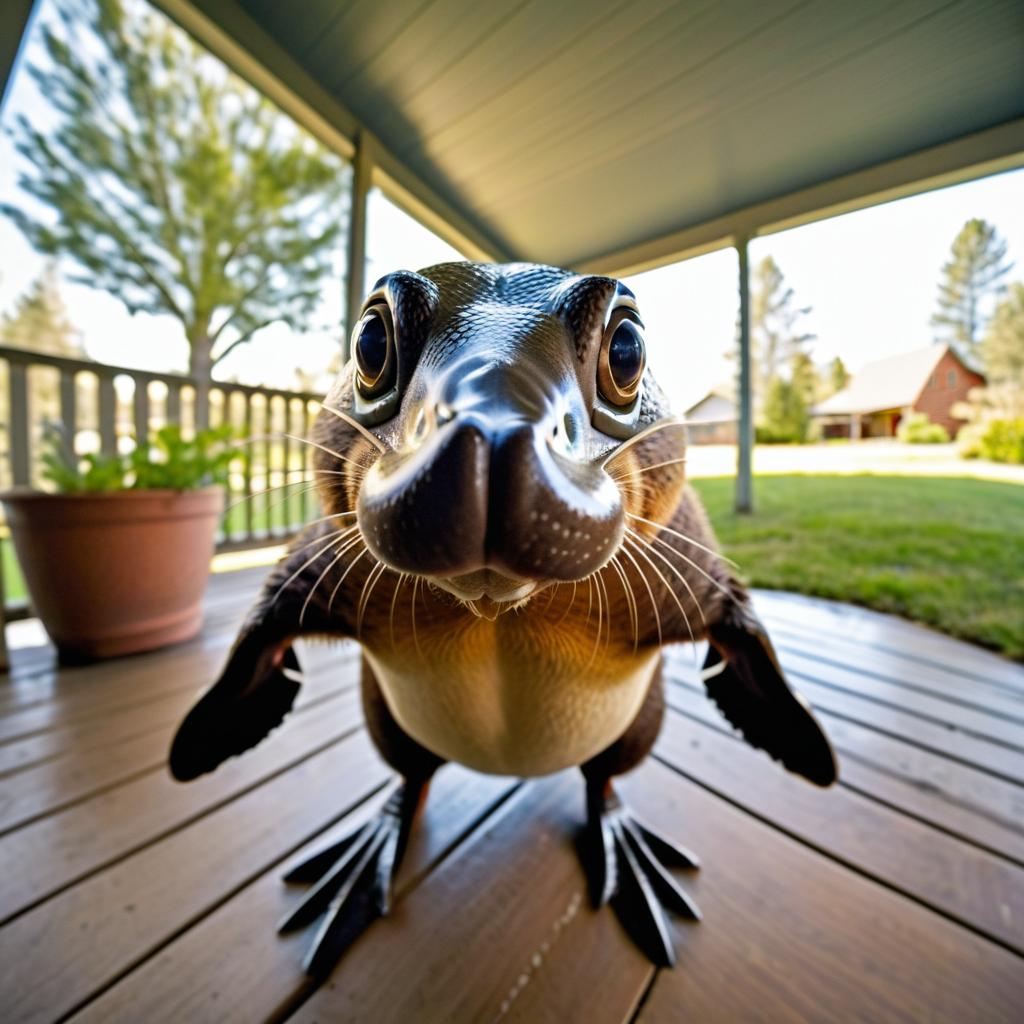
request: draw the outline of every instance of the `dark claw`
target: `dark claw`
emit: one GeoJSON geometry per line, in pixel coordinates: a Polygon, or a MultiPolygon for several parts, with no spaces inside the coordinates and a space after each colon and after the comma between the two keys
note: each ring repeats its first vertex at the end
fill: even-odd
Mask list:
{"type": "Polygon", "coordinates": [[[366,825],[324,849],[294,867],[283,876],[284,881],[291,884],[311,884],[318,881],[339,861],[346,850],[364,834],[366,825]]]}
{"type": "Polygon", "coordinates": [[[396,789],[377,817],[290,870],[284,880],[291,882],[317,882],[304,899],[278,927],[282,933],[306,926],[327,910],[302,965],[308,974],[320,980],[325,977],[348,947],[378,916],[386,915],[390,909],[393,878],[401,859],[415,812],[426,784],[406,783],[396,789]]]}
{"type": "Polygon", "coordinates": [[[685,847],[673,843],[648,827],[639,822],[631,822],[639,831],[658,860],[666,864],[696,871],[700,866],[699,860],[696,855],[685,847]]]}
{"type": "Polygon", "coordinates": [[[659,862],[645,841],[638,826],[627,818],[623,822],[622,831],[628,846],[645,874],[661,903],[668,909],[682,916],[695,920],[701,920],[701,915],[696,905],[659,862]]]}
{"type": "Polygon", "coordinates": [[[581,853],[591,881],[593,901],[597,907],[610,902],[625,930],[652,962],[660,966],[674,966],[675,955],[664,914],[666,910],[691,920],[700,920],[700,913],[696,905],[665,868],[666,864],[694,869],[698,867],[697,859],[690,853],[635,821],[613,793],[599,796],[591,794],[588,802],[589,820],[584,835],[581,853]]]}
{"type": "Polygon", "coordinates": [[[628,845],[618,836],[616,846],[619,874],[618,888],[611,901],[613,908],[626,931],[653,963],[659,966],[674,966],[675,954],[660,903],[648,879],[628,845]]]}

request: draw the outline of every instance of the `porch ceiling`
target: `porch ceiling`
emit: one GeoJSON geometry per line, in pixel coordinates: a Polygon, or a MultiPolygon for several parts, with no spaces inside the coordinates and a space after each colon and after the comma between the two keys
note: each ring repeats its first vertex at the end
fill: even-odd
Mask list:
{"type": "MultiPolygon", "coordinates": [[[[195,6],[230,33],[240,8],[323,89],[379,139],[399,161],[500,249],[523,258],[570,266],[1024,116],[1024,7],[1019,0],[599,0],[555,2],[536,0],[305,0],[300,4],[258,0],[192,0],[195,6]]],[[[1024,150],[1024,128],[1015,136],[1024,150]]]]}

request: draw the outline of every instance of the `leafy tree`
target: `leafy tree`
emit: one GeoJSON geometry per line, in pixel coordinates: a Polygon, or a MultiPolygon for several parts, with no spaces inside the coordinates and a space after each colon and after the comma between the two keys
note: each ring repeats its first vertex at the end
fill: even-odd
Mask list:
{"type": "Polygon", "coordinates": [[[982,347],[982,352],[987,379],[986,391],[991,399],[997,398],[1010,417],[1024,417],[1024,283],[1016,282],[1011,284],[1005,297],[996,308],[982,347]]]}
{"type": "Polygon", "coordinates": [[[297,331],[307,326],[327,277],[335,272],[336,251],[344,228],[347,172],[344,163],[287,120],[274,106],[212,59],[171,23],[136,0],[57,0],[56,13],[41,23],[42,53],[29,65],[30,73],[58,116],[54,125],[38,126],[22,114],[11,132],[26,163],[19,176],[19,187],[42,204],[0,206],[39,252],[69,257],[78,268],[77,280],[112,293],[133,313],[169,314],[180,321],[190,347],[189,371],[204,387],[217,363],[267,325],[281,320],[297,331]]]}
{"type": "Polygon", "coordinates": [[[51,263],[16,301],[13,311],[5,313],[0,321],[0,345],[26,349],[51,355],[83,359],[85,355],[78,333],[69,321],[65,304],[61,295],[55,267],[51,263]]]}
{"type": "Polygon", "coordinates": [[[998,291],[998,283],[1013,266],[1006,259],[1007,247],[994,226],[981,219],[975,218],[966,222],[954,239],[949,260],[943,265],[938,297],[938,309],[930,321],[937,329],[936,340],[952,343],[962,356],[972,356],[980,342],[985,323],[982,307],[985,298],[998,291]]]}
{"type": "Polygon", "coordinates": [[[828,381],[831,395],[836,393],[846,387],[850,379],[850,375],[844,363],[840,357],[836,356],[829,365],[828,370],[828,381]]]}
{"type": "Polygon", "coordinates": [[[760,419],[756,429],[757,441],[765,443],[803,442],[807,436],[809,424],[808,404],[799,384],[777,376],[770,384],[762,405],[760,419]]]}
{"type": "Polygon", "coordinates": [[[787,286],[782,272],[771,256],[766,256],[755,268],[751,300],[751,340],[752,374],[755,395],[763,401],[767,398],[772,383],[784,373],[791,371],[797,357],[815,335],[799,332],[798,325],[800,319],[810,311],[809,307],[796,307],[794,290],[787,286]]]}

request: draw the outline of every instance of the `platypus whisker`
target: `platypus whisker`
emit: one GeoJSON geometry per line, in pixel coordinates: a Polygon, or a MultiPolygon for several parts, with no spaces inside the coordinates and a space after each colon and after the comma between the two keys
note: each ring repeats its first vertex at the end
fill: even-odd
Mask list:
{"type": "Polygon", "coordinates": [[[373,590],[380,577],[387,571],[388,567],[382,562],[377,560],[376,564],[371,570],[364,582],[358,606],[356,630],[357,638],[361,637],[363,619],[373,590]]]}
{"type": "Polygon", "coordinates": [[[639,642],[639,625],[636,599],[627,575],[617,556],[613,555],[610,563],[620,579],[626,599],[633,629],[633,652],[637,653],[639,642]]]}
{"type": "Polygon", "coordinates": [[[361,542],[361,535],[352,538],[351,534],[354,530],[358,530],[358,526],[353,526],[344,532],[343,536],[347,536],[348,540],[343,544],[338,552],[321,573],[310,589],[303,603],[299,617],[299,625],[303,624],[306,610],[321,582],[352,547],[361,542]]]}
{"type": "MultiPolygon", "coordinates": [[[[367,551],[364,541],[362,549],[350,563],[340,577],[332,591],[328,602],[327,615],[330,616],[334,601],[341,586],[346,578],[353,568],[367,551]]],[[[360,540],[362,539],[360,534],[360,540]]]]}
{"type": "Polygon", "coordinates": [[[646,465],[619,473],[610,473],[613,479],[617,481],[661,468],[679,464],[684,464],[688,461],[684,455],[683,457],[667,460],[651,465],[646,465]]]}
{"type": "Polygon", "coordinates": [[[293,481],[289,481],[264,488],[246,495],[227,505],[224,511],[226,513],[241,505],[256,498],[284,488],[305,485],[309,488],[315,487],[315,482],[307,479],[293,481]]]}
{"type": "Polygon", "coordinates": [[[629,549],[624,544],[620,550],[623,555],[628,558],[635,568],[646,588],[650,601],[655,620],[658,638],[659,648],[662,644],[662,631],[659,611],[650,582],[643,570],[629,549]]]}
{"type": "Polygon", "coordinates": [[[688,616],[675,590],[668,582],[665,577],[643,549],[651,546],[642,541],[637,541],[634,536],[625,538],[625,543],[631,543],[635,548],[637,554],[647,562],[677,606],[683,618],[692,643],[697,642],[688,616]]]}
{"type": "Polygon", "coordinates": [[[388,450],[384,443],[361,424],[351,416],[336,408],[325,404],[320,406],[326,411],[340,419],[352,427],[374,446],[384,455],[388,450]]]}
{"type": "Polygon", "coordinates": [[[608,588],[603,575],[604,567],[597,571],[596,578],[597,584],[602,596],[605,609],[605,646],[610,645],[611,639],[611,616],[612,608],[608,588]]]}
{"type": "MultiPolygon", "coordinates": [[[[706,620],[703,609],[694,591],[686,578],[678,568],[647,540],[637,533],[631,531],[635,538],[647,544],[648,550],[671,569],[683,584],[696,606],[701,617],[702,623],[706,626],[706,620]]],[[[697,565],[666,542],[654,536],[653,541],[661,544],[678,555],[704,575],[703,571],[697,565]]],[[[712,578],[708,577],[710,582],[718,584],[712,578]]]]}
{"type": "Polygon", "coordinates": [[[576,600],[578,585],[578,581],[572,581],[572,591],[570,599],[563,614],[555,625],[556,627],[561,625],[571,612],[576,600]]]}
{"type": "Polygon", "coordinates": [[[664,524],[649,520],[630,512],[626,512],[627,516],[654,527],[661,531],[668,533],[714,557],[719,558],[735,568],[740,568],[736,562],[700,543],[688,536],[664,524]]]}
{"type": "Polygon", "coordinates": [[[588,661],[585,671],[589,670],[590,666],[596,660],[601,638],[601,630],[603,619],[603,605],[600,578],[599,576],[600,570],[596,570],[589,578],[593,581],[597,581],[594,589],[597,599],[597,625],[594,644],[590,658],[588,661]]]}
{"type": "MultiPolygon", "coordinates": [[[[726,598],[731,601],[733,596],[721,583],[709,574],[696,562],[673,545],[656,534],[651,540],[680,558],[699,573],[726,598]]],[[[662,557],[656,549],[651,549],[662,557]]]]}
{"type": "Polygon", "coordinates": [[[393,650],[395,647],[394,620],[395,609],[399,591],[408,576],[406,572],[399,573],[396,581],[390,606],[389,623],[390,640],[393,650]]]}
{"type": "Polygon", "coordinates": [[[310,439],[303,438],[297,435],[283,434],[285,438],[303,443],[315,448],[337,459],[342,462],[348,463],[356,467],[365,471],[367,467],[363,464],[317,442],[310,439]]]}
{"type": "Polygon", "coordinates": [[[664,419],[641,431],[624,442],[598,462],[600,466],[605,467],[636,444],[647,439],[657,432],[674,427],[685,427],[685,421],[678,419],[664,419]]]}
{"type": "MultiPolygon", "coordinates": [[[[294,580],[327,551],[338,544],[343,543],[346,538],[348,531],[339,532],[333,531],[328,541],[323,545],[278,587],[270,604],[272,608],[283,592],[294,580]]],[[[299,550],[303,550],[323,540],[322,536],[310,541],[299,550]]]]}
{"type": "Polygon", "coordinates": [[[413,587],[411,601],[411,622],[414,646],[418,657],[422,659],[423,655],[418,639],[416,615],[416,604],[417,594],[422,577],[416,576],[413,582],[413,587]]]}

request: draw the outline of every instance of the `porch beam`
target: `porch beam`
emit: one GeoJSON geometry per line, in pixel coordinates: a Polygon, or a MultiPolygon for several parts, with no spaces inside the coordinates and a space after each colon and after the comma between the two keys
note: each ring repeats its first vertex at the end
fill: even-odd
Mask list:
{"type": "Polygon", "coordinates": [[[728,247],[738,236],[750,239],[929,191],[1024,167],[1024,117],[768,200],[608,253],[595,255],[574,262],[574,268],[583,273],[598,273],[621,277],[638,273],[728,247]]]}

